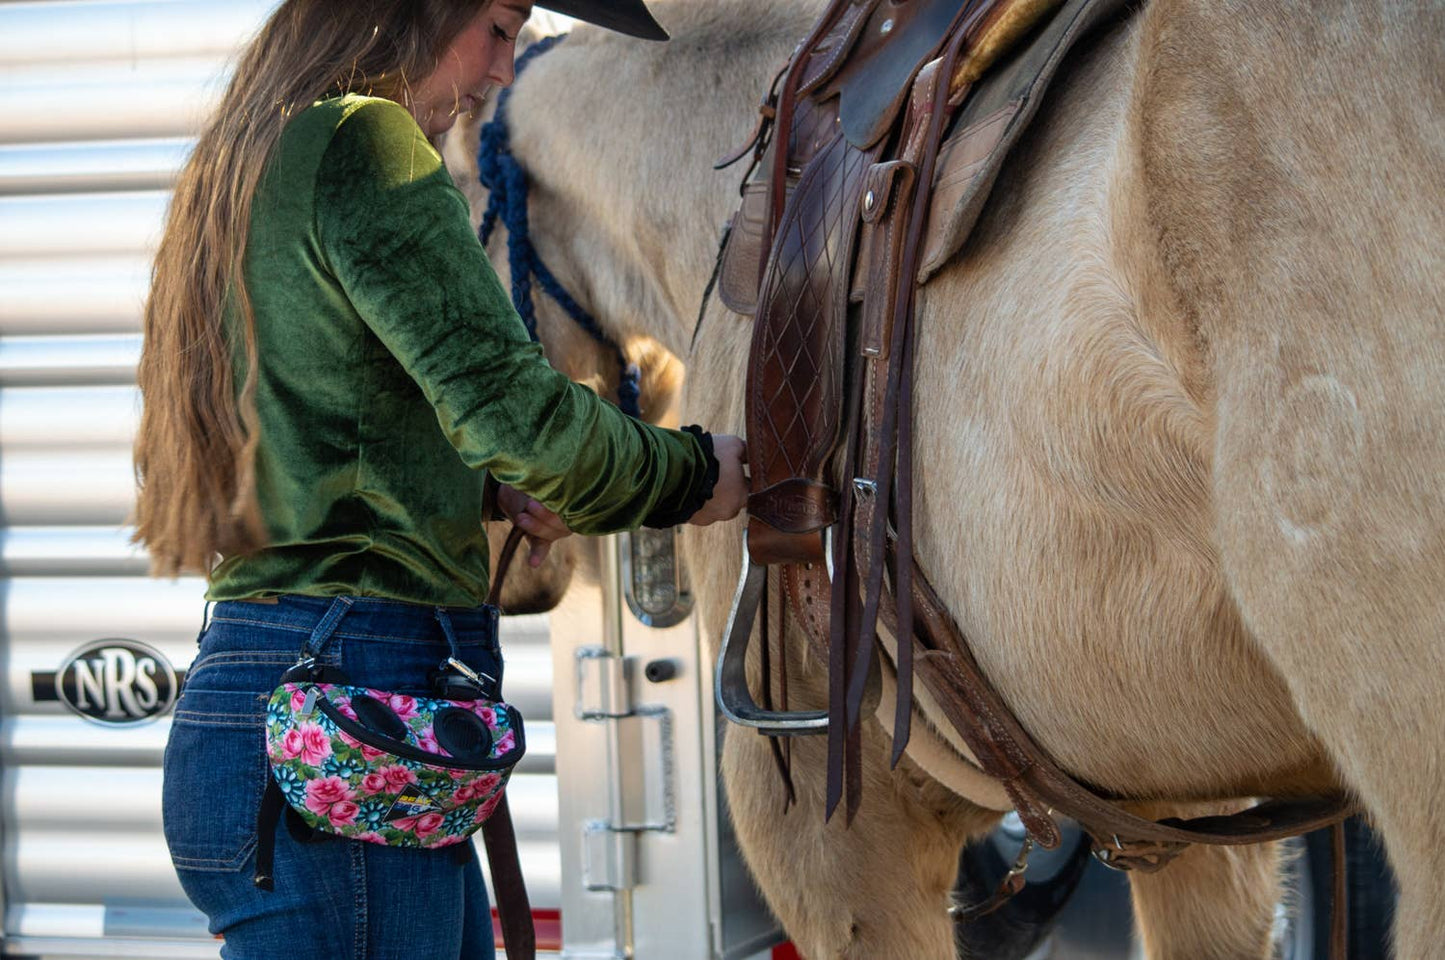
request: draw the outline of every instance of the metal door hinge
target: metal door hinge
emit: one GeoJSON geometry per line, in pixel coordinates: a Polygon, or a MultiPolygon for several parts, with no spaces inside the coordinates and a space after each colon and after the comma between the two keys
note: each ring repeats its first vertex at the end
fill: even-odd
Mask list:
{"type": "Polygon", "coordinates": [[[631,716],[617,720],[620,752],[623,762],[618,773],[620,777],[622,809],[618,812],[617,829],[633,831],[675,832],[677,819],[674,784],[674,727],[671,713],[664,707],[641,708],[631,716]]]}
{"type": "Polygon", "coordinates": [[[577,684],[576,714],[582,721],[608,726],[607,792],[609,799],[607,820],[590,820],[582,826],[584,884],[588,890],[624,890],[636,885],[637,834],[644,832],[675,833],[678,819],[675,798],[674,724],[671,712],[661,705],[634,705],[630,691],[634,659],[611,654],[600,648],[586,648],[576,652],[577,684]]]}
{"type": "Polygon", "coordinates": [[[627,716],[632,713],[631,699],[628,687],[626,658],[611,653],[600,647],[587,647],[576,650],[576,670],[577,692],[575,712],[580,720],[599,721],[627,716]]]}
{"type": "Polygon", "coordinates": [[[585,889],[593,891],[608,891],[627,890],[636,886],[636,838],[634,832],[614,829],[604,821],[589,821],[583,824],[583,881],[585,889]]]}

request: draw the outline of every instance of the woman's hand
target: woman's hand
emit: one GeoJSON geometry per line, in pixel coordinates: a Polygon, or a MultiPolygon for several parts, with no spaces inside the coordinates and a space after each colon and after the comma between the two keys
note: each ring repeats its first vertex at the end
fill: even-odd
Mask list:
{"type": "Polygon", "coordinates": [[[745,506],[750,485],[743,469],[747,461],[746,445],[738,436],[715,434],[713,438],[713,453],[719,464],[719,476],[711,497],[688,519],[688,523],[703,526],[719,521],[729,520],[736,516],[745,506]]]}
{"type": "Polygon", "coordinates": [[[562,522],[558,516],[539,502],[518,490],[502,483],[498,488],[496,496],[497,505],[525,534],[529,544],[528,565],[533,568],[539,567],[545,560],[553,542],[571,535],[572,531],[562,522]]]}

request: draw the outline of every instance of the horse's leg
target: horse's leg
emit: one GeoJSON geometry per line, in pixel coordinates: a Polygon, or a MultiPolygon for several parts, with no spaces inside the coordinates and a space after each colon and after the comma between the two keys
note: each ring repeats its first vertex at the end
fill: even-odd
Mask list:
{"type": "MultiPolygon", "coordinates": [[[[1161,870],[1153,873],[1131,872],[1130,883],[1137,930],[1150,960],[1257,960],[1270,956],[1270,937],[1275,909],[1281,896],[1280,848],[1276,842],[1243,846],[1190,846],[1161,870]]],[[[1172,808],[1146,810],[1148,817],[1201,816],[1228,811],[1172,808]]]]}
{"type": "Polygon", "coordinates": [[[1299,714],[1373,816],[1400,882],[1395,947],[1401,958],[1441,956],[1445,930],[1445,688],[1445,430],[1445,303],[1438,110],[1445,6],[1335,1],[1260,5],[1244,18],[1228,5],[1175,1],[1150,6],[1151,37],[1158,51],[1139,105],[1152,229],[1213,377],[1215,523],[1225,574],[1249,630],[1286,682],[1299,714]]]}
{"type": "MultiPolygon", "coordinates": [[[[1297,410],[1256,416],[1285,437],[1255,436],[1260,446],[1229,466],[1220,515],[1226,517],[1225,555],[1253,632],[1287,681],[1301,715],[1328,750],[1348,784],[1362,800],[1383,839],[1399,883],[1395,941],[1399,958],[1438,956],[1445,941],[1445,784],[1445,732],[1437,720],[1445,711],[1445,589],[1445,511],[1431,505],[1422,487],[1438,485],[1445,459],[1434,440],[1421,443],[1366,430],[1350,438],[1362,448],[1341,459],[1326,453],[1310,467],[1296,462],[1306,444],[1330,444],[1356,414],[1347,383],[1378,382],[1379,372],[1361,367],[1346,375],[1336,360],[1334,377],[1304,375],[1297,410]],[[1304,518],[1293,503],[1269,503],[1283,494],[1317,504],[1319,524],[1297,525],[1304,518]],[[1346,489],[1354,472],[1366,475],[1355,490],[1346,489]],[[1261,485],[1259,470],[1278,472],[1261,485]],[[1419,505],[1387,502],[1398,496],[1413,500],[1419,505]],[[1432,465],[1411,464],[1434,453],[1432,465]]],[[[1388,416],[1398,423],[1435,416],[1405,409],[1388,416]]]]}
{"type": "MultiPolygon", "coordinates": [[[[1263,312],[1250,330],[1217,337],[1221,411],[1216,473],[1222,554],[1229,579],[1251,632],[1285,679],[1300,715],[1373,816],[1397,875],[1396,951],[1401,958],[1440,956],[1445,938],[1445,759],[1445,599],[1445,442],[1438,430],[1445,398],[1440,315],[1416,310],[1404,293],[1368,304],[1341,303],[1335,316],[1295,302],[1263,312]]],[[[1369,289],[1359,270],[1339,254],[1341,289],[1369,289]]],[[[1304,290],[1300,279],[1269,277],[1252,282],[1274,290],[1304,290]]],[[[1418,275],[1437,275],[1435,265],[1421,264],[1418,275]]]]}
{"type": "Polygon", "coordinates": [[[892,960],[954,960],[953,922],[948,912],[961,847],[969,833],[985,830],[997,817],[958,800],[930,780],[905,773],[906,759],[896,772],[888,771],[885,738],[868,723],[863,736],[864,784],[861,806],[850,829],[840,808],[830,823],[824,823],[826,744],[823,737],[795,738],[792,749],[792,772],[798,803],[784,814],[785,791],[764,737],[734,727],[728,730],[723,753],[723,770],[733,819],[742,850],[766,900],[803,955],[812,960],[892,960]]]}
{"type": "Polygon", "coordinates": [[[1431,424],[1439,424],[1445,368],[1434,331],[1424,324],[1417,339],[1406,330],[1364,326],[1323,345],[1317,331],[1297,322],[1257,342],[1223,347],[1240,370],[1221,376],[1224,408],[1238,412],[1222,419],[1218,502],[1225,566],[1251,632],[1285,678],[1300,715],[1373,817],[1398,878],[1395,948],[1401,958],[1440,956],[1445,931],[1445,730],[1437,720],[1445,713],[1445,512],[1439,479],[1445,472],[1445,446],[1431,424]]]}

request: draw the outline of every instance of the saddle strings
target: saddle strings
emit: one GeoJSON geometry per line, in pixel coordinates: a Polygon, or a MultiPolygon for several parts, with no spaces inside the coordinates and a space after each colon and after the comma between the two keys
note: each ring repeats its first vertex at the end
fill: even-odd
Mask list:
{"type": "MultiPolygon", "coordinates": [[[[882,421],[875,436],[871,425],[856,417],[845,476],[857,476],[857,447],[868,442],[870,459],[877,464],[871,513],[864,511],[869,527],[865,532],[867,571],[849,569],[845,589],[852,595],[855,577],[865,582],[863,605],[856,618],[846,605],[834,603],[835,618],[841,609],[848,615],[843,627],[844,652],[838,655],[836,622],[830,661],[830,726],[827,816],[846,796],[846,822],[851,823],[861,798],[861,765],[860,732],[864,694],[871,671],[884,592],[890,511],[896,527],[894,576],[895,630],[898,664],[892,763],[897,765],[907,744],[911,726],[914,635],[912,529],[912,334],[915,324],[914,275],[922,225],[927,216],[928,191],[920,188],[912,198],[899,270],[901,281],[891,310],[895,318],[886,372],[868,369],[869,376],[883,375],[882,421]],[[846,726],[845,736],[835,736],[831,726],[841,716],[846,726]],[[833,699],[841,693],[841,710],[833,699]]],[[[913,103],[918,93],[911,95],[899,141],[900,153],[916,166],[918,183],[930,184],[951,92],[948,84],[958,57],[987,5],[976,1],[960,7],[932,79],[933,88],[922,91],[929,104],[913,103]]],[[[855,518],[852,491],[846,491],[842,536],[851,543],[845,554],[848,567],[857,567],[858,551],[853,548],[855,518]]]]}

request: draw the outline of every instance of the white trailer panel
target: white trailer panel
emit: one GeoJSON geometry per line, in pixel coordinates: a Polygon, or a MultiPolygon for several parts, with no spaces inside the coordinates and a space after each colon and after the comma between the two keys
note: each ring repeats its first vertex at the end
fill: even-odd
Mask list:
{"type": "MultiPolygon", "coordinates": [[[[0,661],[6,666],[0,692],[0,953],[6,956],[215,958],[219,948],[180,891],[160,831],[160,761],[170,721],[109,727],[79,718],[54,697],[54,674],[75,648],[98,639],[120,637],[150,644],[181,672],[190,663],[201,622],[203,582],[151,580],[146,557],[128,543],[134,484],[129,452],[140,410],[133,376],[140,349],[140,312],[172,182],[227,77],[227,60],[274,6],[274,0],[145,0],[0,3],[0,661]]],[[[547,618],[523,617],[503,621],[509,696],[527,717],[529,752],[509,787],[523,865],[534,907],[555,912],[562,898],[547,618]]]]}

